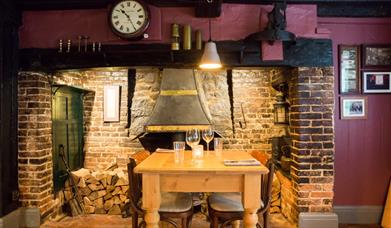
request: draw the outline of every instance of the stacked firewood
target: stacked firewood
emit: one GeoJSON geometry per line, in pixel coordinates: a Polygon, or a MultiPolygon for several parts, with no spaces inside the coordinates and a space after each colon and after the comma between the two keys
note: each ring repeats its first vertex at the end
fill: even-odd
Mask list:
{"type": "MultiPolygon", "coordinates": [[[[77,187],[80,200],[85,213],[90,214],[113,214],[115,215],[120,214],[124,210],[125,204],[129,202],[128,196],[129,186],[128,177],[126,171],[118,167],[116,163],[114,163],[103,169],[91,170],[82,168],[76,171],[72,172],[74,182],[77,187]]],[[[76,201],[71,199],[77,196],[72,191],[69,180],[67,180],[64,192],[65,198],[69,203],[73,203],[76,201]]]]}

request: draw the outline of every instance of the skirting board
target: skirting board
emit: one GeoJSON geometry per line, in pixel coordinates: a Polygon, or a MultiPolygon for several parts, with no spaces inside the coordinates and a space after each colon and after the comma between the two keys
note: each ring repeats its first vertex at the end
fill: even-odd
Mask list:
{"type": "Polygon", "coordinates": [[[338,228],[338,216],[334,213],[308,212],[303,212],[299,214],[299,217],[298,228],[315,228],[313,227],[320,228],[338,228]]]}
{"type": "Polygon", "coordinates": [[[380,224],[381,219],[383,210],[383,206],[334,206],[333,208],[335,213],[338,215],[339,223],[350,224],[380,224]]]}

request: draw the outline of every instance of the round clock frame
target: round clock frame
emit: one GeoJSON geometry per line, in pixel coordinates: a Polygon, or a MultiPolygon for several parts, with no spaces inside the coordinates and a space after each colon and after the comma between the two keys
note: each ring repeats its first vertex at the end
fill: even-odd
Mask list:
{"type": "Polygon", "coordinates": [[[150,22],[150,11],[148,5],[141,0],[116,0],[110,8],[108,16],[108,21],[112,31],[118,36],[125,39],[133,40],[137,40],[142,39],[145,32],[149,26],[150,22]],[[124,8],[131,7],[132,2],[136,2],[136,7],[138,3],[141,8],[136,11],[128,12],[118,8],[120,7],[124,8]],[[142,20],[133,21],[134,17],[136,17],[131,14],[136,14],[137,18],[143,15],[137,12],[141,9],[144,13],[144,17],[142,22],[142,20]],[[122,20],[113,20],[115,16],[119,17],[120,14],[122,20]],[[124,18],[129,20],[130,24],[124,23],[124,18]],[[124,28],[123,32],[118,28],[124,28]],[[117,28],[118,25],[121,25],[121,27],[117,28]],[[130,28],[133,27],[133,30],[130,28]],[[128,26],[124,25],[127,24],[128,26]]]}

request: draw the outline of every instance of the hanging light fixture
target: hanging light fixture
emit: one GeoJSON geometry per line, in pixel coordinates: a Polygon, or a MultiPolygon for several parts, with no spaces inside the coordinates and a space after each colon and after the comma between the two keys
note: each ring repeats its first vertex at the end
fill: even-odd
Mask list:
{"type": "Polygon", "coordinates": [[[219,55],[218,54],[216,46],[216,43],[212,41],[211,36],[211,21],[209,18],[209,40],[205,45],[204,51],[202,56],[201,59],[199,66],[202,69],[217,69],[222,67],[219,55]]]}

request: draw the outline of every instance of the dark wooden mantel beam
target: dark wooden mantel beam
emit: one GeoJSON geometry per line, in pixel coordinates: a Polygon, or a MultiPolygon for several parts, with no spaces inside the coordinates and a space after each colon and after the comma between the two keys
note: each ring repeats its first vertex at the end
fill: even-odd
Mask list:
{"type": "MultiPolygon", "coordinates": [[[[170,44],[134,44],[132,45],[121,45],[103,46],[101,52],[89,52],[85,53],[81,52],[59,53],[54,49],[24,49],[20,50],[20,70],[52,71],[66,69],[75,69],[101,67],[130,67],[139,66],[185,68],[196,68],[201,57],[202,51],[198,50],[182,51],[171,52],[170,48],[170,44]]],[[[244,45],[243,41],[225,41],[217,42],[218,51],[223,64],[226,68],[241,67],[285,66],[307,66],[311,67],[322,66],[332,66],[332,49],[331,40],[325,39],[309,39],[301,38],[294,42],[288,42],[284,43],[284,61],[262,61],[259,42],[246,43],[243,50],[244,45]]]]}

